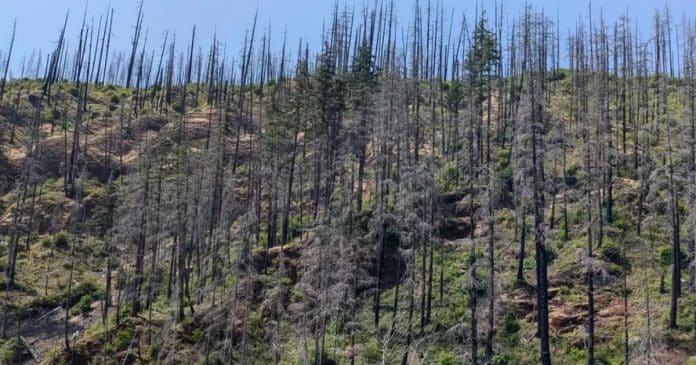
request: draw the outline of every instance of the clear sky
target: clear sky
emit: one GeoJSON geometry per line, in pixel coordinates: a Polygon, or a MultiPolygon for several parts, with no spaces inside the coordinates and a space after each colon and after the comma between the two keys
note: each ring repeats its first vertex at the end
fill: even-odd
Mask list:
{"type": "MultiPolygon", "coordinates": [[[[220,38],[227,41],[228,49],[235,51],[241,47],[244,37],[244,32],[251,24],[254,12],[259,9],[259,26],[272,26],[272,36],[277,46],[282,39],[283,31],[287,30],[289,43],[296,44],[301,37],[318,48],[323,21],[330,16],[335,0],[144,0],[144,22],[149,34],[150,45],[160,44],[165,31],[175,32],[180,40],[189,38],[194,23],[198,26],[200,40],[207,44],[216,30],[220,38]]],[[[24,55],[29,56],[33,50],[41,49],[45,53],[53,49],[66,11],[70,10],[68,37],[72,40],[76,38],[84,9],[87,4],[88,20],[94,17],[95,27],[99,16],[111,4],[115,9],[113,44],[117,50],[127,50],[136,16],[138,0],[0,0],[0,48],[5,56],[7,51],[13,20],[17,18],[17,34],[13,64],[18,65],[24,55]]],[[[676,21],[681,22],[683,15],[696,19],[696,0],[673,0],[658,2],[647,0],[595,0],[592,6],[594,15],[599,19],[600,10],[608,21],[613,21],[627,9],[631,18],[646,35],[650,30],[652,15],[656,9],[668,5],[676,21]]],[[[553,17],[558,17],[562,33],[573,28],[581,13],[587,15],[588,0],[528,0],[536,9],[543,9],[553,17]]],[[[475,12],[476,0],[430,0],[434,2],[443,1],[445,9],[454,9],[457,19],[464,12],[472,16],[475,12]]],[[[415,0],[396,0],[399,20],[402,26],[408,23],[415,0]]],[[[524,6],[525,0],[504,0],[506,15],[518,15],[524,6]]],[[[339,4],[358,10],[365,4],[375,0],[339,0],[339,4]]],[[[493,1],[484,1],[484,7],[492,8],[493,1]]],[[[420,0],[424,5],[429,0],[420,0]]]]}

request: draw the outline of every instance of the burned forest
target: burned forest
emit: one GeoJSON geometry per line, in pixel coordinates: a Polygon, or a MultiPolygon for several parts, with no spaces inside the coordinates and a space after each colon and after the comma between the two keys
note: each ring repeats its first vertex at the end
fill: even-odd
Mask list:
{"type": "MultiPolygon", "coordinates": [[[[669,6],[657,6],[646,20],[627,12],[610,18],[600,4],[588,4],[571,25],[533,3],[509,10],[503,2],[477,5],[474,11],[454,12],[441,0],[338,2],[315,31],[320,42],[289,37],[282,24],[270,24],[261,10],[250,14],[239,44],[192,24],[186,34],[158,27],[158,15],[134,0],[58,14],[60,29],[40,29],[53,48],[32,51],[21,44],[30,19],[18,18],[0,29],[0,364],[481,364],[696,364],[696,20],[669,6]],[[124,18],[121,6],[136,8],[136,18],[124,18]],[[131,33],[116,35],[114,28],[126,21],[131,33]]],[[[288,19],[286,29],[300,21],[288,19]]]]}

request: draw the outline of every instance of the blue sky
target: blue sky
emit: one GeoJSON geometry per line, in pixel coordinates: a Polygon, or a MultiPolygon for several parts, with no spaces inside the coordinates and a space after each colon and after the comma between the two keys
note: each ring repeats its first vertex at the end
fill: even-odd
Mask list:
{"type": "MultiPolygon", "coordinates": [[[[335,0],[144,0],[145,25],[149,33],[150,45],[159,45],[166,30],[175,32],[180,40],[188,39],[194,23],[198,26],[199,38],[203,43],[208,43],[216,29],[220,38],[227,41],[228,48],[235,51],[240,48],[244,38],[244,32],[251,24],[254,12],[259,9],[259,26],[272,26],[276,49],[282,40],[283,31],[287,30],[289,43],[295,46],[301,37],[318,48],[323,21],[330,16],[335,0]]],[[[44,54],[53,48],[66,11],[71,13],[68,32],[69,39],[75,39],[86,3],[89,19],[94,16],[95,27],[99,14],[104,12],[109,3],[115,8],[114,34],[113,39],[115,50],[127,50],[137,12],[137,0],[0,0],[0,49],[6,55],[13,20],[17,18],[17,36],[13,64],[18,64],[26,53],[28,58],[33,50],[43,49],[44,54]]],[[[657,7],[669,6],[675,19],[680,22],[683,14],[696,20],[696,8],[692,0],[674,0],[663,2],[645,0],[593,1],[594,16],[598,18],[601,10],[608,21],[612,21],[626,10],[644,33],[650,32],[652,15],[657,7]]],[[[584,0],[528,0],[535,7],[543,10],[560,20],[562,33],[572,29],[580,14],[587,14],[588,1],[584,0]]],[[[438,0],[443,2],[445,9],[454,9],[456,17],[464,12],[472,16],[475,11],[476,0],[438,0]]],[[[400,22],[405,26],[410,18],[414,0],[396,0],[400,22]]],[[[505,5],[506,16],[519,14],[526,1],[520,0],[506,0],[505,5]]],[[[357,9],[375,0],[342,0],[338,3],[357,9]]],[[[486,6],[491,7],[492,1],[485,1],[486,6]]],[[[428,0],[420,0],[423,5],[428,0]]]]}

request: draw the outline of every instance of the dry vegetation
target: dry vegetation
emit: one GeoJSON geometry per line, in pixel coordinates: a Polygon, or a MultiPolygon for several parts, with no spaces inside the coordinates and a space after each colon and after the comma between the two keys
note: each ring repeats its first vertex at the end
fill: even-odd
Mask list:
{"type": "MultiPolygon", "coordinates": [[[[570,364],[692,364],[696,355],[696,100],[696,35],[690,23],[675,25],[667,10],[656,12],[653,37],[636,40],[630,21],[581,23],[566,41],[548,17],[531,9],[507,20],[480,13],[475,22],[450,24],[440,6],[416,6],[410,29],[402,35],[390,1],[354,13],[337,8],[321,49],[273,50],[254,22],[235,64],[216,39],[204,56],[195,29],[188,44],[167,39],[161,47],[144,48],[142,13],[137,18],[130,54],[109,50],[113,12],[103,13],[97,27],[83,25],[77,49],[68,49],[63,30],[49,59],[25,59],[22,78],[3,77],[0,92],[0,265],[5,274],[0,285],[0,363],[405,364],[570,364]],[[566,53],[568,68],[559,67],[566,53]]],[[[15,36],[0,66],[8,70],[15,36]]]]}

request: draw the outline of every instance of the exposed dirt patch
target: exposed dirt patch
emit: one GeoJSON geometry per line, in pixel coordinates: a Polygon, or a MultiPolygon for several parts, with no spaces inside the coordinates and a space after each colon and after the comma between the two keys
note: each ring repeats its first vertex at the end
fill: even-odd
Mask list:
{"type": "MultiPolygon", "coordinates": [[[[40,234],[55,233],[63,227],[67,227],[75,217],[78,211],[78,204],[74,201],[62,196],[52,196],[48,197],[42,196],[37,196],[32,224],[32,229],[36,231],[40,234]]],[[[0,217],[0,234],[8,234],[13,221],[14,211],[14,206],[6,211],[4,216],[0,217]]],[[[29,218],[26,214],[19,220],[17,229],[24,234],[28,229],[29,218]]]]}
{"type": "MultiPolygon", "coordinates": [[[[65,321],[66,311],[61,307],[57,307],[47,311],[36,317],[26,320],[24,325],[21,329],[21,334],[25,338],[35,357],[35,361],[29,361],[25,364],[39,364],[46,359],[47,354],[55,347],[64,347],[65,321]]],[[[82,337],[86,329],[93,324],[100,320],[102,311],[101,301],[94,301],[91,306],[91,311],[85,314],[75,315],[69,315],[68,322],[68,337],[72,345],[82,337]]]]}
{"type": "MultiPolygon", "coordinates": [[[[78,166],[84,166],[90,175],[102,181],[106,181],[111,171],[129,167],[139,154],[141,143],[147,140],[153,141],[168,121],[163,117],[142,117],[122,126],[110,121],[94,121],[84,122],[79,138],[80,159],[78,166]],[[122,162],[126,166],[119,166],[122,162]]],[[[34,156],[38,156],[37,160],[39,169],[44,176],[57,178],[64,174],[66,158],[70,158],[72,152],[74,135],[72,131],[65,132],[59,131],[48,124],[44,124],[41,131],[48,136],[41,141],[34,156]]],[[[12,148],[12,155],[10,159],[16,171],[28,162],[27,150],[22,147],[12,148]]]]}
{"type": "MultiPolygon", "coordinates": [[[[560,288],[549,288],[549,324],[552,331],[559,334],[570,333],[576,331],[580,333],[582,338],[589,315],[587,302],[571,301],[562,294],[560,288]]],[[[523,317],[530,321],[536,321],[536,296],[533,288],[522,288],[501,294],[500,299],[503,309],[513,313],[518,317],[523,317]]],[[[597,292],[595,296],[595,317],[596,325],[600,326],[606,322],[623,320],[624,311],[622,299],[614,297],[606,292],[597,292]]],[[[596,334],[597,343],[607,340],[596,334]]],[[[582,341],[578,341],[578,346],[582,346],[582,341]]]]}

